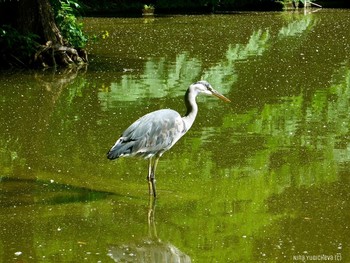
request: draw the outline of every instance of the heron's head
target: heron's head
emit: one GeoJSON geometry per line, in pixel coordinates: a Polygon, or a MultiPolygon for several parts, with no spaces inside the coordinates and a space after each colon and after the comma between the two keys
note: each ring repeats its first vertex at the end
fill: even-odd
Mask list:
{"type": "Polygon", "coordinates": [[[221,94],[217,91],[206,81],[202,80],[203,81],[199,81],[191,85],[191,88],[195,90],[198,94],[201,93],[208,95],[217,97],[226,102],[231,102],[230,100],[221,94]]]}

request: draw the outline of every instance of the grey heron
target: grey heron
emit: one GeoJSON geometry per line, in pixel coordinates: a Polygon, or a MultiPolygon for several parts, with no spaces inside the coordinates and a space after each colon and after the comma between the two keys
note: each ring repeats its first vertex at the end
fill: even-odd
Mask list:
{"type": "Polygon", "coordinates": [[[155,173],[158,162],[163,153],[171,148],[191,127],[196,117],[198,110],[196,99],[197,95],[202,94],[215,96],[229,103],[230,100],[218,92],[206,81],[199,81],[190,85],[185,94],[184,100],[187,110],[186,114],[182,117],[178,112],[170,109],[162,109],[147,114],[137,120],[126,129],[115,143],[113,147],[107,152],[107,158],[111,160],[121,157],[134,156],[142,157],[149,160],[149,166],[147,179],[149,187],[149,194],[156,197],[155,178],[155,173]]]}

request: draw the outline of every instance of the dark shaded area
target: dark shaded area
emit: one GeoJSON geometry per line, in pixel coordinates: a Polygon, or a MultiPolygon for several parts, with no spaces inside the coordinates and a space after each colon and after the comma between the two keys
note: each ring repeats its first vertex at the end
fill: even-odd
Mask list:
{"type": "Polygon", "coordinates": [[[59,30],[56,25],[50,3],[46,0],[42,0],[40,1],[10,1],[0,2],[0,37],[0,47],[2,51],[0,67],[13,66],[17,67],[26,66],[32,63],[34,59],[34,55],[39,48],[39,44],[45,44],[48,40],[54,45],[58,44],[63,46],[63,39],[59,30]]]}
{"type": "MultiPolygon", "coordinates": [[[[217,12],[244,11],[264,11],[281,10],[286,7],[292,6],[297,7],[303,7],[302,1],[295,0],[293,6],[289,1],[265,0],[215,0],[207,1],[203,0],[183,1],[179,0],[175,1],[158,0],[146,1],[139,0],[133,1],[122,0],[118,1],[105,0],[101,1],[95,0],[82,0],[81,2],[84,8],[84,14],[88,16],[139,16],[142,14],[142,10],[145,4],[155,6],[155,14],[201,14],[217,12]]],[[[324,7],[331,8],[350,8],[350,1],[340,0],[335,1],[331,0],[315,0],[313,2],[324,7]]]]}
{"type": "Polygon", "coordinates": [[[107,197],[113,193],[96,191],[90,189],[57,183],[53,180],[47,182],[39,180],[6,178],[0,178],[0,207],[24,206],[38,204],[52,205],[53,204],[61,204],[79,202],[86,202],[99,200],[107,197]]]}
{"type": "Polygon", "coordinates": [[[221,1],[217,0],[207,1],[202,0],[192,1],[168,1],[164,0],[146,1],[130,1],[122,0],[117,2],[105,0],[103,1],[89,0],[82,1],[85,15],[112,16],[139,16],[142,14],[142,10],[145,4],[155,6],[155,14],[203,14],[216,12],[244,10],[282,10],[283,6],[280,1],[272,0],[227,0],[221,1]]]}
{"type": "MultiPolygon", "coordinates": [[[[27,1],[10,1],[0,2],[0,48],[2,51],[0,63],[0,68],[22,67],[26,68],[41,67],[45,67],[67,66],[75,63],[80,65],[87,61],[87,55],[81,46],[77,46],[66,34],[62,34],[62,25],[57,24],[56,18],[51,3],[47,0],[29,0],[27,1]]],[[[73,17],[65,14],[65,20],[69,19],[68,23],[70,27],[69,31],[78,32],[73,17]]]]}
{"type": "Polygon", "coordinates": [[[45,0],[39,1],[10,1],[0,2],[0,25],[10,25],[14,28],[16,28],[18,32],[22,34],[26,34],[30,33],[38,36],[38,42],[44,42],[50,40],[56,43],[62,43],[61,36],[57,27],[55,23],[52,11],[49,2],[45,0]]]}
{"type": "Polygon", "coordinates": [[[350,1],[346,0],[317,0],[319,1],[314,1],[318,4],[325,8],[350,8],[350,1]]]}

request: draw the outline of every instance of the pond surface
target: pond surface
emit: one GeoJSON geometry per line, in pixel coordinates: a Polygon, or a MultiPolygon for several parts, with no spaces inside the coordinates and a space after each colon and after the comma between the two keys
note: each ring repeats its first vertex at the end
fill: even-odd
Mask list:
{"type": "Polygon", "coordinates": [[[85,28],[89,33],[99,35],[100,41],[89,45],[90,65],[78,71],[45,71],[1,72],[0,78],[0,262],[297,262],[330,260],[350,262],[350,26],[350,11],[336,10],[322,10],[314,13],[247,13],[227,15],[160,17],[152,18],[84,18],[85,28]],[[168,152],[163,155],[158,166],[157,181],[159,198],[155,202],[149,201],[147,182],[147,160],[123,159],[111,162],[106,159],[106,153],[124,129],[143,114],[162,108],[172,108],[184,114],[183,95],[189,84],[205,78],[219,91],[233,101],[229,104],[207,97],[198,97],[199,113],[191,130],[168,152]]]}

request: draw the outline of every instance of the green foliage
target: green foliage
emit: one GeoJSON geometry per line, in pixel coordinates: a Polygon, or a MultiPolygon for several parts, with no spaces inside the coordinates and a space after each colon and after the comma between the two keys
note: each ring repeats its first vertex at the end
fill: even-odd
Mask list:
{"type": "Polygon", "coordinates": [[[36,52],[36,47],[40,44],[36,41],[39,37],[37,35],[30,33],[26,34],[22,34],[12,27],[7,25],[3,25],[5,26],[0,26],[0,48],[3,54],[3,60],[11,63],[11,62],[15,61],[21,64],[25,64],[30,58],[32,54],[36,52]]]}
{"type": "Polygon", "coordinates": [[[56,22],[65,40],[71,45],[77,48],[83,48],[86,44],[88,39],[87,38],[82,31],[83,27],[83,23],[77,21],[77,11],[80,7],[77,1],[73,0],[54,0],[53,4],[55,15],[56,22]]]}
{"type": "Polygon", "coordinates": [[[151,3],[150,5],[145,4],[144,7],[145,10],[152,9],[154,9],[154,7],[151,3]]]}

